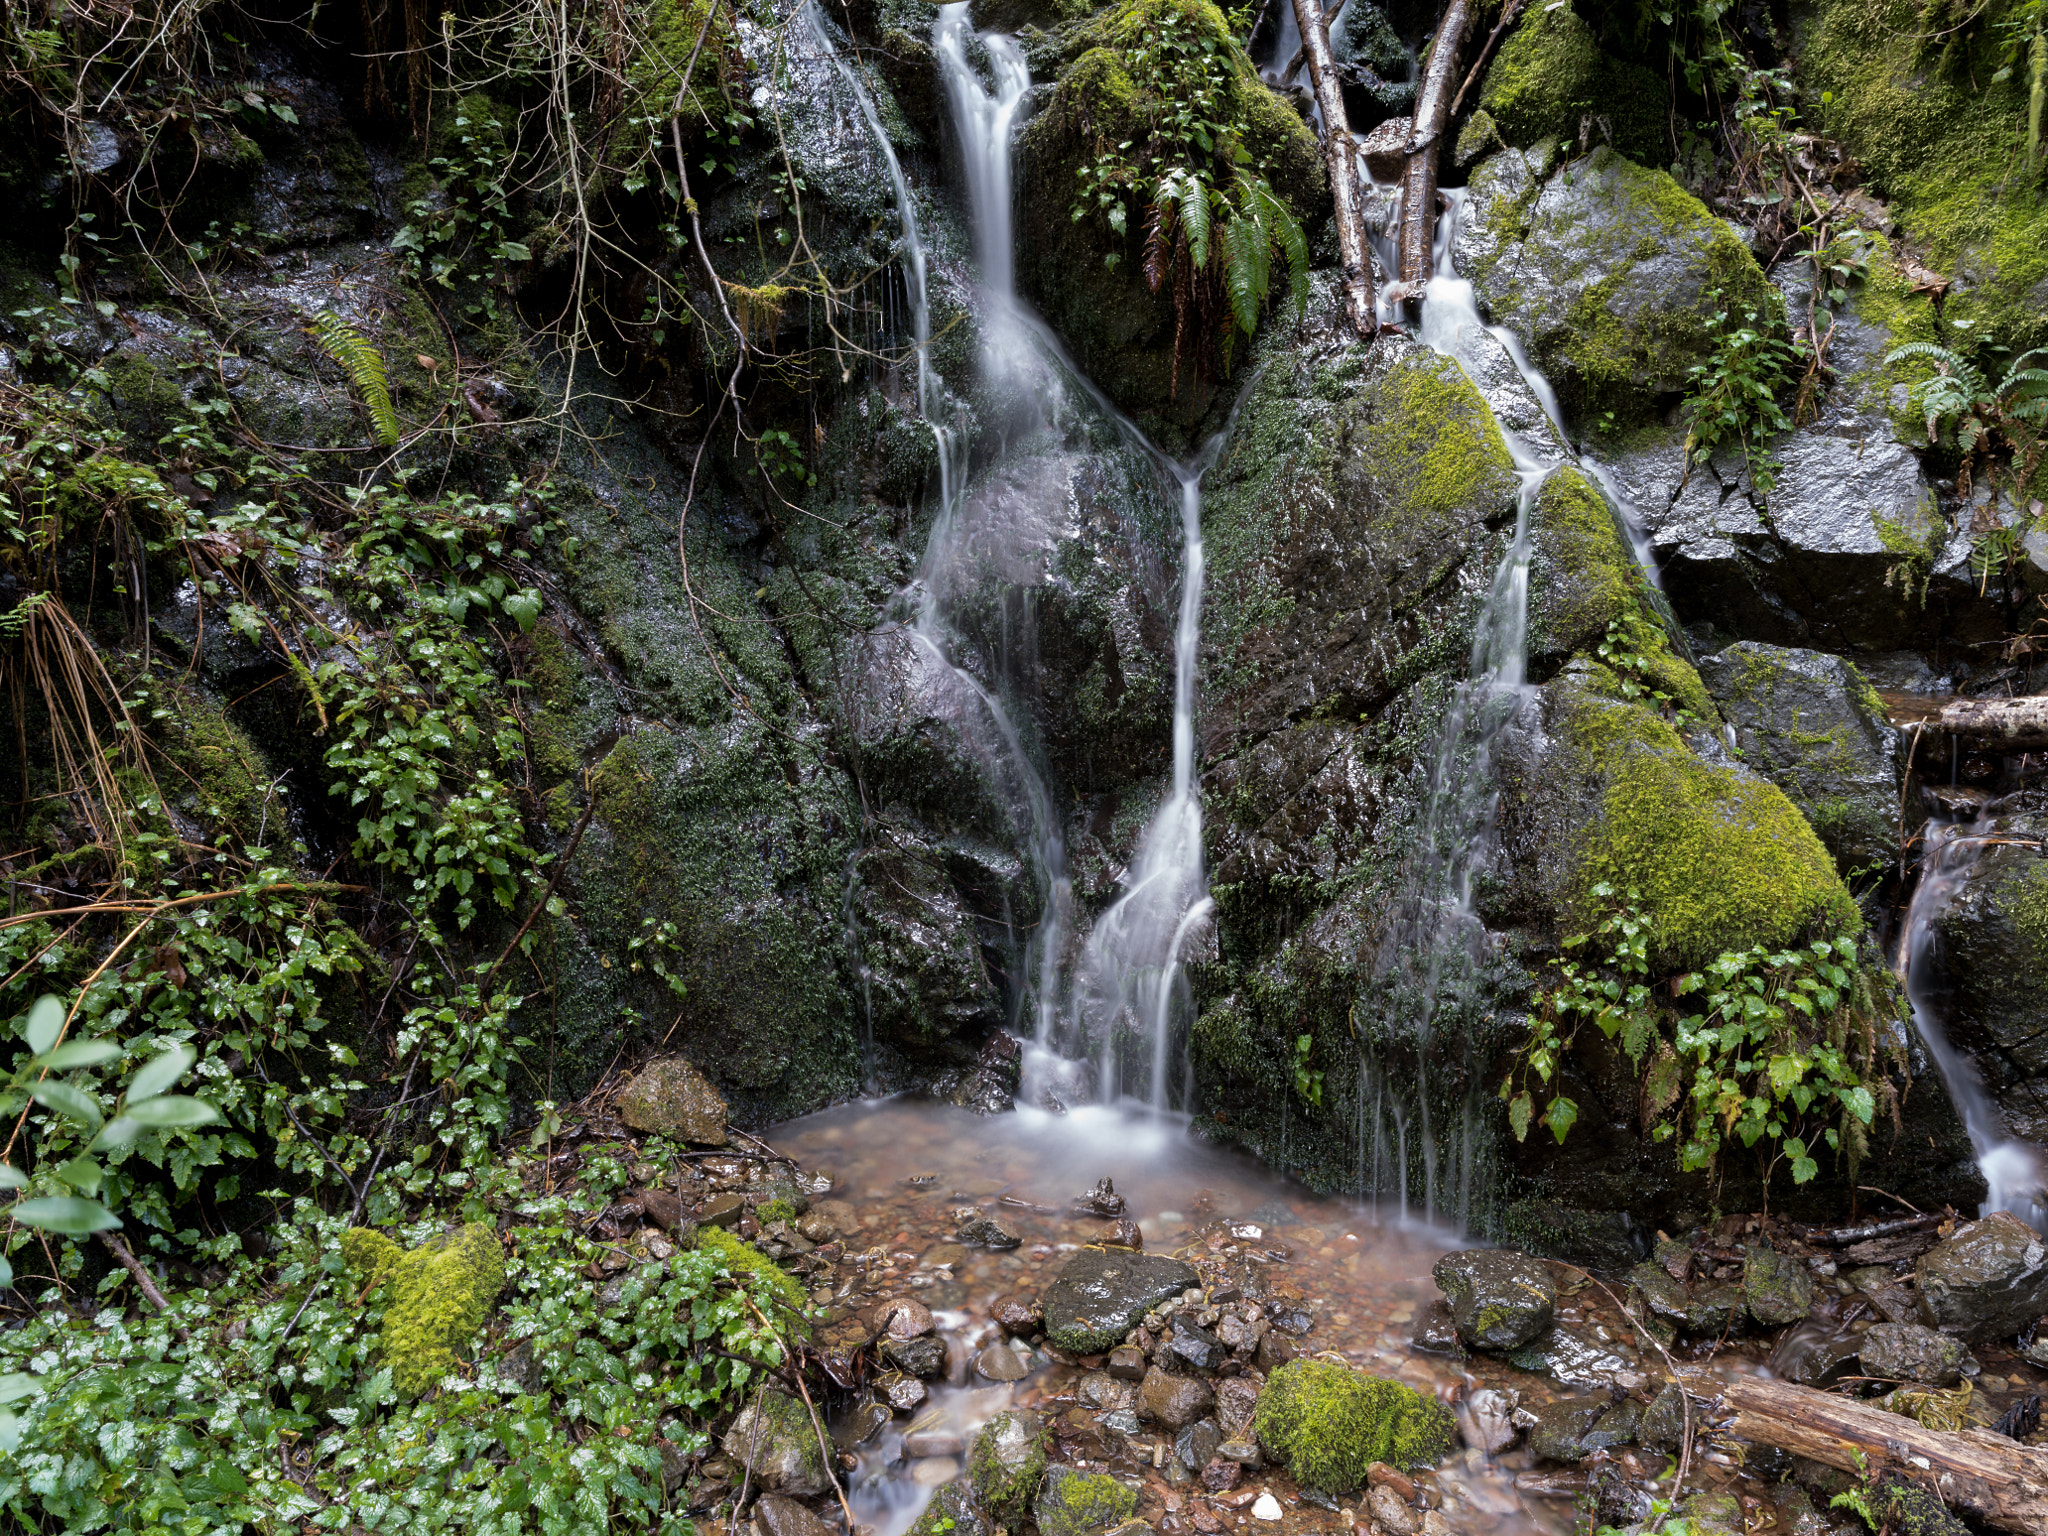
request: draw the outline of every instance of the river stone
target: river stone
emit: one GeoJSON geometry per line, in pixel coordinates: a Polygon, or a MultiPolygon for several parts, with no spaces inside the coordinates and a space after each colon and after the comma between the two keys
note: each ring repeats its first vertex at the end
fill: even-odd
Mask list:
{"type": "Polygon", "coordinates": [[[668,1057],[649,1063],[621,1091],[616,1105],[621,1118],[635,1130],[664,1135],[678,1141],[705,1146],[721,1146],[727,1144],[727,1105],[711,1082],[682,1057],[668,1057]]]}
{"type": "Polygon", "coordinates": [[[1142,1417],[1174,1431],[1184,1428],[1204,1416],[1215,1403],[1215,1395],[1208,1382],[1200,1377],[1171,1374],[1156,1367],[1149,1370],[1138,1388],[1136,1409],[1142,1417]]]}
{"type": "MultiPolygon", "coordinates": [[[[1683,1388],[1673,1381],[1665,1385],[1642,1412],[1636,1431],[1637,1442],[1646,1449],[1674,1454],[1680,1446],[1686,1425],[1686,1410],[1683,1388]]],[[[1705,1424],[1705,1417],[1697,1408],[1692,1412],[1691,1421],[1696,1434],[1705,1424]]]]}
{"type": "Polygon", "coordinates": [[[1084,1536],[1119,1525],[1136,1513],[1137,1495],[1108,1474],[1082,1472],[1066,1466],[1054,1466],[1048,1469],[1034,1508],[1041,1536],[1084,1536]]]}
{"type": "Polygon", "coordinates": [[[1020,1380],[1029,1374],[1029,1365],[1017,1351],[1002,1343],[989,1344],[976,1355],[974,1365],[977,1374],[987,1380],[1000,1383],[1020,1380]]]}
{"type": "Polygon", "coordinates": [[[1526,1346],[1507,1355],[1509,1363],[1520,1369],[1548,1376],[1564,1385],[1581,1388],[1608,1387],[1625,1378],[1624,1385],[1635,1380],[1638,1362],[1623,1347],[1600,1339],[1591,1329],[1558,1325],[1526,1346]]]}
{"type": "Polygon", "coordinates": [[[1413,1327],[1411,1342],[1416,1349],[1437,1353],[1453,1353],[1461,1348],[1455,1322],[1448,1304],[1439,1297],[1419,1307],[1413,1327]]]}
{"type": "Polygon", "coordinates": [[[912,1376],[929,1379],[941,1375],[945,1371],[947,1352],[944,1342],[936,1336],[929,1334],[907,1339],[884,1339],[881,1351],[888,1360],[912,1376]]]}
{"type": "Polygon", "coordinates": [[[1961,1228],[1919,1258],[1914,1269],[1924,1321],[1973,1343],[2010,1338],[2048,1312],[2048,1251],[2039,1235],[2010,1213],[1998,1212],[1961,1228]]]}
{"type": "Polygon", "coordinates": [[[800,1498],[819,1495],[831,1487],[822,1449],[805,1404],[777,1389],[765,1389],[744,1406],[723,1438],[723,1449],[743,1464],[759,1488],[800,1498]]]}
{"type": "Polygon", "coordinates": [[[1224,1438],[1215,1421],[1205,1418],[1190,1424],[1180,1432],[1175,1441],[1175,1453],[1190,1472],[1199,1472],[1216,1456],[1224,1438]]]}
{"type": "Polygon", "coordinates": [[[1616,1402],[1605,1393],[1557,1400],[1534,1410],[1535,1422],[1529,1434],[1530,1451],[1536,1459],[1572,1463],[1579,1462],[1594,1451],[1626,1443],[1634,1438],[1642,1406],[1631,1401],[1616,1402]]]}
{"type": "Polygon", "coordinates": [[[1813,1309],[1813,1287],[1811,1275],[1802,1263],[1761,1247],[1749,1250],[1742,1280],[1744,1302],[1751,1317],[1766,1328],[1786,1326],[1803,1318],[1813,1309]]]}
{"type": "Polygon", "coordinates": [[[1014,1525],[1026,1514],[1045,1469],[1049,1436],[1038,1414],[1022,1409],[1001,1412],[989,1420],[977,1434],[968,1458],[967,1478],[980,1501],[1006,1525],[1014,1525]]]}
{"type": "Polygon", "coordinates": [[[831,1536],[829,1529],[815,1513],[794,1499],[779,1493],[764,1493],[755,1504],[755,1517],[764,1536],[831,1536]]]}
{"type": "Polygon", "coordinates": [[[1859,1353],[1863,1374],[1892,1381],[1920,1383],[1944,1389],[1956,1386],[1971,1355],[1959,1339],[1918,1324],[1882,1322],[1872,1325],[1862,1338],[1859,1353]]]}
{"type": "Polygon", "coordinates": [[[1852,663],[1840,657],[1743,641],[1699,661],[1699,673],[1731,730],[1744,761],[1778,785],[1801,810],[1845,871],[1886,860],[1896,855],[1900,760],[1898,731],[1889,724],[1882,702],[1852,663]]]}
{"type": "Polygon", "coordinates": [[[1081,1250],[1074,1254],[1043,1294],[1043,1313],[1047,1335],[1055,1345],[1078,1353],[1093,1354],[1120,1343],[1150,1309],[1201,1283],[1199,1273],[1190,1265],[1163,1255],[1112,1251],[1081,1250]]]}
{"type": "Polygon", "coordinates": [[[978,1212],[960,1221],[955,1233],[962,1243],[993,1249],[1012,1249],[1020,1246],[1020,1238],[991,1216],[978,1212]]]}
{"type": "Polygon", "coordinates": [[[1556,1298],[1555,1281],[1547,1265],[1521,1254],[1502,1250],[1470,1249],[1444,1255],[1433,1267],[1432,1278],[1447,1300],[1460,1337],[1474,1349],[1499,1352],[1513,1350],[1531,1342],[1552,1325],[1556,1298]]]}
{"type": "Polygon", "coordinates": [[[923,1512],[905,1536],[992,1536],[993,1528],[966,1483],[959,1483],[937,1488],[923,1512]]]}

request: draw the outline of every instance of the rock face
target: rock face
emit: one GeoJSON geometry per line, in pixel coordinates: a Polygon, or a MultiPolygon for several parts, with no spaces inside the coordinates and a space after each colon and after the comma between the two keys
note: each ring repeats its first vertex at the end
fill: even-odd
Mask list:
{"type": "Polygon", "coordinates": [[[818,1496],[831,1486],[815,1430],[803,1402],[783,1392],[769,1388],[750,1400],[735,1419],[722,1442],[727,1453],[745,1465],[757,1486],[799,1498],[818,1496]]]}
{"type": "Polygon", "coordinates": [[[1480,101],[1508,143],[1524,147],[1546,138],[1567,143],[1581,139],[1609,143],[1623,154],[1654,164],[1665,158],[1665,119],[1668,94],[1663,81],[1642,66],[1618,61],[1602,53],[1589,26],[1569,6],[1532,12],[1512,33],[1488,69],[1480,101]]]}
{"type": "Polygon", "coordinates": [[[1894,857],[1898,840],[1900,755],[1898,731],[1889,724],[1882,704],[1853,663],[1839,657],[1743,641],[1699,661],[1700,674],[1734,736],[1734,746],[1745,762],[1777,784],[1803,813],[1845,872],[1894,857]]]}
{"type": "Polygon", "coordinates": [[[1552,1325],[1556,1298],[1555,1279],[1547,1265],[1516,1252],[1471,1249],[1449,1254],[1437,1261],[1431,1274],[1447,1299],[1460,1338],[1472,1348],[1493,1352],[1509,1352],[1532,1342],[1552,1325]]]}
{"type": "Polygon", "coordinates": [[[1054,1345],[1081,1353],[1097,1353],[1119,1344],[1152,1307],[1200,1284],[1200,1275],[1192,1266],[1165,1256],[1121,1251],[1082,1251],[1075,1253],[1042,1295],[1043,1314],[1046,1333],[1054,1345]]]}
{"type": "Polygon", "coordinates": [[[1862,1338],[1859,1354],[1863,1375],[1902,1382],[1920,1383],[1944,1389],[1955,1387],[1970,1356],[1960,1339],[1917,1324],[1885,1322],[1873,1324],[1862,1338]]]}
{"type": "Polygon", "coordinates": [[[2048,1245],[2026,1224],[2008,1213],[2000,1212],[1965,1226],[1921,1256],[1916,1262],[1915,1276],[1924,1322],[1972,1342],[2006,1340],[2048,1313],[2048,1245]]]}
{"type": "Polygon", "coordinates": [[[727,1143],[726,1102],[711,1083],[687,1061],[677,1056],[651,1063],[630,1081],[618,1098],[619,1113],[629,1126],[639,1130],[665,1135],[675,1140],[702,1146],[720,1146],[727,1143]]]}

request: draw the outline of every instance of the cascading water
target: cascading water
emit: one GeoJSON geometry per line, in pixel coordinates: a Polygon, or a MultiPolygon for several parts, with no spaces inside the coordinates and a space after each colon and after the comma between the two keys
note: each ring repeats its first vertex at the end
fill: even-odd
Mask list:
{"type": "Polygon", "coordinates": [[[1955,824],[1933,817],[1923,827],[1920,840],[1923,851],[1919,876],[1899,940],[1899,969],[1907,989],[1915,1027],[1934,1059],[1971,1142],[1988,1194],[1979,1214],[2008,1210],[2039,1230],[2048,1230],[2048,1170],[2039,1147],[2010,1138],[1975,1065],[1952,1044],[1945,1027],[1937,921],[1960,886],[1969,879],[1979,851],[1993,831],[1989,823],[1955,824]]]}

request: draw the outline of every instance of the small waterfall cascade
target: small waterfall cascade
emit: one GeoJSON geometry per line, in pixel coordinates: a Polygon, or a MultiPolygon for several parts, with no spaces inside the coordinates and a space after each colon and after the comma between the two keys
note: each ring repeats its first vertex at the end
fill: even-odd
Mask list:
{"type": "Polygon", "coordinates": [[[1899,938],[1898,969],[1906,987],[1915,1028],[1933,1058],[1968,1135],[1988,1192],[1979,1215],[2007,1210],[2038,1230],[2048,1231],[2048,1166],[2039,1147],[2008,1137],[1998,1110],[1974,1064],[1950,1041],[1944,1021],[1938,919],[1961,886],[1969,880],[1979,852],[1993,830],[1988,822],[1958,824],[1937,817],[1927,820],[1921,832],[1922,864],[1899,938]]]}

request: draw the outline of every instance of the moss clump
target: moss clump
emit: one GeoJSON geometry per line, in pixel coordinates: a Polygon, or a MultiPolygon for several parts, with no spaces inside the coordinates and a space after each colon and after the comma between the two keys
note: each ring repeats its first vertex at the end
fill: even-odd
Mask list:
{"type": "Polygon", "coordinates": [[[1417,351],[1404,354],[1380,384],[1373,421],[1363,431],[1363,454],[1386,493],[1387,504],[1403,519],[1434,520],[1485,503],[1494,489],[1514,472],[1512,458],[1485,402],[1454,360],[1417,351]]]}
{"type": "Polygon", "coordinates": [[[1636,892],[1651,923],[1652,965],[1673,970],[1701,965],[1725,951],[1789,945],[1808,933],[1856,933],[1862,920],[1827,851],[1800,813],[1775,785],[1732,769],[1709,766],[1693,755],[1668,723],[1638,706],[1580,697],[1567,721],[1575,754],[1605,780],[1597,813],[1583,835],[1565,908],[1572,931],[1590,931],[1601,915],[1591,891],[1602,882],[1621,892],[1636,892]]]}
{"type": "Polygon", "coordinates": [[[477,1332],[506,1279],[497,1237],[489,1226],[474,1224],[435,1237],[409,1252],[375,1229],[352,1228],[341,1237],[342,1256],[351,1269],[388,1293],[381,1343],[395,1389],[412,1397],[430,1390],[456,1368],[456,1351],[467,1345],[477,1332]]]}
{"type": "Polygon", "coordinates": [[[1565,466],[1545,478],[1535,510],[1539,585],[1532,595],[1531,614],[1540,647],[1566,653],[1592,647],[1612,623],[1640,610],[1648,583],[1616,525],[1615,515],[1596,487],[1578,469],[1565,466]]]}
{"type": "Polygon", "coordinates": [[[798,1282],[763,1253],[723,1228],[706,1226],[697,1229],[696,1249],[716,1256],[736,1278],[759,1282],[773,1301],[777,1315],[773,1320],[777,1326],[807,1337],[811,1330],[807,1318],[808,1298],[798,1282]]]}
{"type": "Polygon", "coordinates": [[[1639,161],[1658,162],[1665,157],[1668,90],[1657,76],[1641,66],[1612,59],[1601,51],[1589,26],[1568,6],[1533,6],[1489,67],[1480,101],[1509,143],[1526,146],[1548,136],[1565,143],[1580,139],[1582,123],[1595,143],[1608,137],[1619,152],[1639,161]]]}
{"type": "Polygon", "coordinates": [[[1011,1411],[996,1415],[979,1432],[970,1451],[967,1467],[968,1479],[977,1496],[998,1519],[1014,1527],[1028,1511],[1047,1464],[1047,1434],[1034,1413],[1011,1411]]]}
{"type": "Polygon", "coordinates": [[[1314,1359],[1290,1361],[1274,1371],[1258,1401],[1254,1427],[1261,1446],[1287,1464],[1301,1485],[1339,1497],[1364,1485],[1369,1465],[1381,1461],[1404,1469],[1433,1465],[1450,1450],[1456,1435],[1456,1421],[1448,1408],[1399,1382],[1371,1377],[1335,1362],[1314,1359]]]}
{"type": "Polygon", "coordinates": [[[1135,1514],[1138,1496],[1107,1473],[1083,1473],[1067,1467],[1053,1467],[1047,1475],[1034,1509],[1041,1536],[1084,1536],[1114,1527],[1135,1514]]]}
{"type": "Polygon", "coordinates": [[[265,826],[264,812],[273,777],[258,746],[225,712],[218,701],[199,689],[172,686],[153,704],[151,732],[168,765],[156,775],[167,802],[229,844],[254,841],[265,826]]]}
{"type": "Polygon", "coordinates": [[[764,1225],[780,1222],[787,1223],[795,1220],[797,1213],[792,1203],[788,1199],[775,1198],[760,1203],[755,1210],[756,1219],[764,1225]]]}

